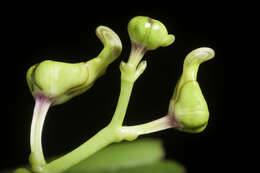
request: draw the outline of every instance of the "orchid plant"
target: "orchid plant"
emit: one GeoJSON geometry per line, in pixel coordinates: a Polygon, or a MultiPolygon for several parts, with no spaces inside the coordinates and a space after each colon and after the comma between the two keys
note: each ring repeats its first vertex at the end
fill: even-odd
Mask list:
{"type": "MultiPolygon", "coordinates": [[[[33,115],[31,126],[30,143],[31,152],[29,156],[30,167],[16,169],[14,173],[56,173],[69,172],[70,169],[86,162],[86,167],[91,168],[91,160],[100,150],[113,143],[117,143],[125,140],[129,141],[133,141],[141,135],[148,134],[172,128],[189,133],[198,133],[204,130],[207,125],[209,117],[208,107],[197,80],[197,75],[200,64],[214,57],[214,52],[211,48],[205,47],[198,48],[189,53],[184,60],[182,73],[173,91],[173,95],[170,99],[168,113],[160,118],[146,123],[132,126],[123,125],[126,112],[134,84],[147,67],[147,63],[143,58],[147,51],[152,51],[160,47],[165,47],[170,45],[174,42],[175,38],[173,34],[169,34],[164,24],[157,20],[143,16],[138,16],[131,19],[128,25],[128,31],[131,41],[131,51],[128,60],[120,62],[121,80],[121,88],[120,93],[115,111],[109,124],[84,143],[72,151],[49,161],[45,157],[43,152],[41,139],[44,121],[47,113],[50,107],[64,103],[76,96],[82,94],[91,88],[99,77],[105,74],[106,70],[111,63],[121,55],[122,45],[119,37],[113,30],[105,26],[98,26],[95,33],[102,43],[104,47],[97,57],[86,62],[74,63],[69,63],[46,60],[30,67],[26,76],[29,88],[35,100],[33,115]]],[[[157,147],[156,142],[147,143],[143,142],[138,146],[136,142],[133,142],[133,146],[137,148],[141,146],[146,146],[139,150],[139,153],[144,152],[150,145],[157,147]]],[[[154,153],[153,156],[145,156],[151,158],[158,157],[154,153]]],[[[141,153],[136,159],[143,157],[141,153]]],[[[120,147],[113,149],[120,151],[120,147]]],[[[123,152],[129,152],[130,148],[123,152]]]]}

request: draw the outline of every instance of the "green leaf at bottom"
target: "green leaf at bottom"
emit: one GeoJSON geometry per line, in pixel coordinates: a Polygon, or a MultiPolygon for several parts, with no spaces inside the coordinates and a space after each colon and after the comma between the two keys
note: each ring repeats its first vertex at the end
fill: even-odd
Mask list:
{"type": "Polygon", "coordinates": [[[92,172],[106,170],[106,171],[113,170],[117,170],[125,168],[134,167],[141,165],[152,163],[161,160],[164,156],[164,151],[160,141],[153,139],[144,139],[131,142],[124,142],[116,144],[111,145],[104,149],[98,152],[92,156],[69,169],[64,173],[74,173],[81,172],[79,173],[88,172],[92,172]]]}
{"type": "Polygon", "coordinates": [[[67,173],[184,173],[185,171],[184,167],[177,162],[168,160],[162,161],[164,157],[164,151],[160,140],[150,139],[143,139],[132,142],[125,142],[111,145],[95,154],[89,158],[83,161],[79,164],[64,172],[67,173]]]}
{"type": "MultiPolygon", "coordinates": [[[[134,167],[133,168],[123,169],[115,171],[107,172],[108,173],[184,173],[186,172],[184,167],[180,164],[175,161],[169,160],[164,160],[166,161],[162,161],[151,164],[134,167]]],[[[101,173],[100,171],[99,173],[101,173]]]]}
{"type": "MultiPolygon", "coordinates": [[[[184,173],[185,171],[184,167],[178,163],[174,161],[168,160],[163,160],[164,156],[164,151],[160,140],[150,139],[144,139],[131,142],[124,142],[116,144],[111,145],[102,150],[98,152],[92,156],[69,169],[63,173],[184,173]]],[[[20,170],[21,173],[26,173],[28,171],[20,170]]],[[[9,171],[5,172],[9,173],[9,171]]]]}

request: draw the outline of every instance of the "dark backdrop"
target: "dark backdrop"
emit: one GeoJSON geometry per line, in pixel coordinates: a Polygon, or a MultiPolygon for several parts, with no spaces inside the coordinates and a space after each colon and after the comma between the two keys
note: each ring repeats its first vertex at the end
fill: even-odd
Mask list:
{"type": "Polygon", "coordinates": [[[1,121],[1,168],[12,167],[26,163],[30,151],[29,146],[29,137],[30,125],[34,103],[33,99],[28,89],[25,78],[26,70],[32,65],[47,59],[69,62],[86,61],[98,55],[102,48],[102,44],[95,35],[95,28],[99,25],[104,25],[113,29],[120,36],[123,46],[122,55],[108,68],[106,75],[96,81],[94,87],[84,94],[75,98],[64,104],[50,108],[48,113],[43,133],[43,146],[47,156],[68,152],[85,141],[106,125],[110,120],[116,105],[120,89],[120,72],[118,67],[121,60],[127,60],[130,50],[130,43],[127,32],[127,22],[136,15],[145,15],[160,20],[167,26],[169,33],[173,33],[176,39],[173,45],[150,52],[145,55],[148,65],[147,69],[135,84],[124,124],[131,125],[148,121],[158,118],[168,112],[168,103],[176,83],[181,73],[183,60],[186,54],[197,47],[207,46],[213,48],[216,53],[216,58],[201,65],[198,75],[198,80],[207,101],[210,112],[209,124],[206,130],[199,134],[189,134],[177,131],[172,129],[140,137],[149,137],[160,138],[164,143],[167,159],[175,159],[182,163],[193,172],[212,172],[212,170],[223,170],[230,160],[230,154],[228,138],[230,124],[227,120],[231,115],[230,82],[231,78],[230,67],[227,54],[228,50],[227,46],[229,37],[229,14],[223,15],[224,9],[213,9],[210,4],[208,6],[190,8],[182,7],[167,8],[158,6],[157,8],[135,8],[131,6],[127,8],[99,9],[90,7],[86,10],[74,8],[62,9],[48,9],[20,10],[12,9],[6,13],[3,21],[4,52],[1,57],[2,110],[1,121]]]}

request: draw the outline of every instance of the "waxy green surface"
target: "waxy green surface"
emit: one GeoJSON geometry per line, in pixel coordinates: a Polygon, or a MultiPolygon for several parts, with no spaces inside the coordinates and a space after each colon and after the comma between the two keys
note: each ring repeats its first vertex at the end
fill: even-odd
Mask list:
{"type": "Polygon", "coordinates": [[[174,93],[170,101],[169,111],[175,118],[178,121],[179,125],[177,128],[182,131],[193,133],[197,133],[203,131],[207,125],[209,117],[209,113],[207,104],[197,81],[197,75],[200,64],[208,60],[213,58],[215,54],[211,48],[202,47],[194,50],[187,55],[184,61],[182,75],[174,89],[174,93]]]}
{"type": "Polygon", "coordinates": [[[173,43],[175,39],[174,35],[170,34],[168,34],[168,32],[164,24],[157,20],[144,16],[138,16],[131,19],[128,25],[128,31],[131,41],[137,44],[145,46],[148,50],[154,50],[158,48],[159,47],[163,47],[168,46],[173,43]]]}
{"type": "Polygon", "coordinates": [[[103,44],[104,48],[97,57],[90,60],[86,62],[76,63],[71,63],[59,62],[50,60],[46,60],[29,68],[27,72],[27,82],[31,92],[35,96],[41,94],[53,100],[52,106],[63,103],[76,96],[84,92],[90,88],[94,83],[96,79],[103,75],[107,68],[109,64],[113,62],[120,55],[122,48],[121,42],[119,38],[116,33],[109,28],[104,26],[99,26],[96,30],[96,34],[103,44]]]}

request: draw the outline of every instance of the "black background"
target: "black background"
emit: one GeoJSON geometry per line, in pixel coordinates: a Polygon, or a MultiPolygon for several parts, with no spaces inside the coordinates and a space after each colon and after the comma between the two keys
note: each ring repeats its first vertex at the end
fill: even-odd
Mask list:
{"type": "Polygon", "coordinates": [[[100,78],[90,90],[84,94],[75,98],[64,104],[53,107],[49,110],[43,132],[43,146],[46,157],[70,151],[85,141],[106,125],[110,120],[116,105],[120,89],[120,72],[118,67],[121,60],[127,60],[130,50],[130,43],[127,32],[127,23],[133,17],[139,15],[145,15],[161,21],[165,24],[169,32],[175,35],[176,39],[171,46],[155,50],[146,54],[144,58],[148,63],[148,67],[135,84],[125,119],[125,124],[130,125],[146,122],[160,117],[167,113],[168,103],[175,85],[181,73],[183,60],[187,53],[196,48],[205,46],[213,48],[217,54],[214,59],[201,65],[198,75],[198,80],[208,104],[210,112],[210,118],[208,126],[205,131],[199,134],[189,134],[177,131],[172,129],[140,137],[141,138],[152,137],[161,139],[164,143],[167,159],[175,159],[185,165],[190,172],[210,172],[227,169],[231,155],[229,139],[232,139],[230,124],[227,120],[231,116],[231,73],[228,54],[229,35],[232,19],[228,13],[224,15],[225,7],[214,9],[211,4],[204,6],[186,8],[186,6],[168,8],[157,6],[157,8],[138,8],[130,5],[123,8],[100,8],[89,6],[87,10],[75,8],[61,8],[45,9],[31,8],[31,10],[19,9],[11,9],[6,12],[2,23],[4,48],[1,59],[2,110],[1,123],[1,169],[25,164],[30,151],[29,142],[30,125],[34,103],[33,99],[28,89],[25,78],[26,70],[32,65],[47,59],[69,62],[75,62],[86,61],[98,55],[103,46],[95,35],[95,28],[100,25],[108,26],[116,32],[121,39],[123,46],[122,54],[108,69],[106,75],[100,78]]]}

